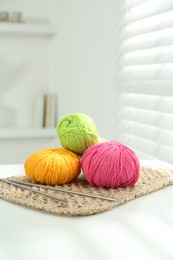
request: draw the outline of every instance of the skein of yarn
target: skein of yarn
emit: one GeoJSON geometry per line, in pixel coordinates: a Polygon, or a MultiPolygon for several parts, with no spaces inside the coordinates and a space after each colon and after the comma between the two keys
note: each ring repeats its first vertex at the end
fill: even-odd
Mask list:
{"type": "Polygon", "coordinates": [[[139,161],[135,153],[129,148],[121,143],[114,141],[109,141],[107,142],[103,142],[95,145],[87,149],[83,155],[81,159],[81,164],[85,177],[91,186],[110,188],[125,187],[134,185],[137,181],[139,177],[139,173],[140,169],[139,161]]]}
{"type": "Polygon", "coordinates": [[[61,118],[56,127],[58,137],[63,148],[67,149],[79,155],[81,155],[84,153],[86,149],[95,144],[99,142],[99,134],[97,128],[92,119],[88,116],[82,113],[73,113],[71,114],[65,115],[65,116],[61,118]]]}
{"type": "Polygon", "coordinates": [[[26,161],[24,166],[26,175],[33,181],[35,181],[44,184],[48,184],[52,185],[59,184],[63,184],[69,182],[78,177],[78,176],[80,172],[80,160],[78,156],[72,152],[62,148],[52,148],[48,149],[44,149],[34,153],[30,155],[26,161]]]}

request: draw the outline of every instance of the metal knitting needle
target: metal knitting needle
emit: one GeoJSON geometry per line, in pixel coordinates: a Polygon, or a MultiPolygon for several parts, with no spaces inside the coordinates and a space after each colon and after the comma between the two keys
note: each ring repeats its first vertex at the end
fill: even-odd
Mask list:
{"type": "Polygon", "coordinates": [[[105,200],[119,202],[121,202],[121,200],[114,198],[107,197],[93,194],[85,193],[77,191],[66,190],[66,189],[61,188],[57,188],[43,185],[32,183],[28,183],[19,181],[11,180],[11,182],[12,182],[25,185],[33,186],[42,188],[52,190],[64,192],[78,195],[82,196],[86,196],[95,198],[99,198],[105,200]]]}
{"type": "Polygon", "coordinates": [[[26,187],[24,184],[23,186],[21,181],[21,183],[19,183],[15,181],[16,182],[9,180],[5,180],[0,178],[0,182],[1,181],[5,183],[13,185],[21,188],[24,189],[31,191],[35,193],[38,193],[39,194],[53,199],[56,200],[60,201],[65,202],[67,203],[68,201],[64,199],[61,199],[55,196],[51,195],[45,193],[40,191],[34,190],[32,188],[26,187]]]}

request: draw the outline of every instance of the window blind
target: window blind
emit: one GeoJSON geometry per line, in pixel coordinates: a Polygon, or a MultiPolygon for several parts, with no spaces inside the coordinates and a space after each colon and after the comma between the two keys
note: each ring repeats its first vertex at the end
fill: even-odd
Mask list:
{"type": "Polygon", "coordinates": [[[173,163],[173,0],[116,0],[116,22],[115,26],[116,30],[115,35],[116,39],[116,91],[115,118],[116,138],[135,150],[139,158],[149,159],[154,158],[171,163],[173,163]]]}

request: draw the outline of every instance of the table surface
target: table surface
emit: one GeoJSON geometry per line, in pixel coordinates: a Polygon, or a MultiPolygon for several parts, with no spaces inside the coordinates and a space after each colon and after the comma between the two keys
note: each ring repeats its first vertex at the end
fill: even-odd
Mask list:
{"type": "MultiPolygon", "coordinates": [[[[173,196],[173,187],[171,186],[148,195],[141,197],[109,211],[90,216],[72,217],[50,214],[35,210],[0,199],[0,259],[3,260],[59,260],[127,260],[131,259],[146,260],[173,260],[173,204],[172,200],[173,196]]],[[[0,165],[0,176],[5,177],[24,173],[23,165],[0,165]]]]}

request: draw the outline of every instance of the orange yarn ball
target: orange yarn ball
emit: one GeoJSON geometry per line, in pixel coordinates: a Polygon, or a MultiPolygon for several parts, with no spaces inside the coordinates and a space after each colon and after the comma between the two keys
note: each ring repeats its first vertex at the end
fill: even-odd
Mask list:
{"type": "Polygon", "coordinates": [[[26,175],[33,181],[35,181],[44,184],[48,184],[52,185],[59,184],[63,184],[69,182],[78,177],[78,176],[80,172],[80,160],[78,156],[72,152],[67,150],[63,148],[51,148],[49,149],[44,149],[34,153],[30,155],[26,161],[24,166],[26,175]]]}

